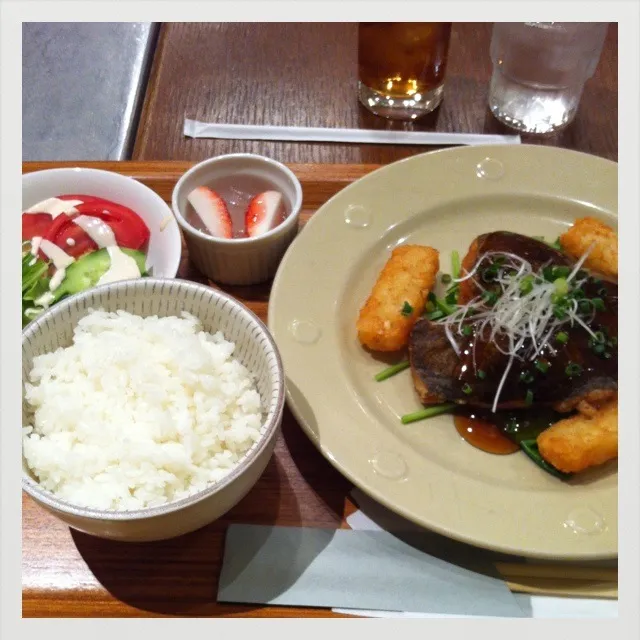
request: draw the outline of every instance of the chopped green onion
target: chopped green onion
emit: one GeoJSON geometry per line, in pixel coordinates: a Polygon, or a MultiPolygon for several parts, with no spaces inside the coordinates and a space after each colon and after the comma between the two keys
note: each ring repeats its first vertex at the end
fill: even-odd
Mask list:
{"type": "Polygon", "coordinates": [[[540,372],[545,373],[548,371],[550,366],[549,363],[543,360],[536,360],[534,363],[535,366],[540,372]]]}
{"type": "Polygon", "coordinates": [[[406,369],[410,366],[410,361],[404,361],[397,364],[388,367],[375,375],[374,379],[379,382],[383,381],[389,378],[406,369]]]}
{"type": "Polygon", "coordinates": [[[597,289],[597,294],[600,296],[606,296],[608,292],[606,288],[604,287],[597,289]]]}
{"type": "Polygon", "coordinates": [[[553,267],[549,266],[547,266],[543,268],[542,272],[543,278],[547,281],[551,282],[555,279],[553,267]]]}
{"type": "Polygon", "coordinates": [[[488,305],[492,305],[496,303],[498,299],[498,295],[494,292],[492,291],[486,290],[482,292],[482,297],[488,305]]]}
{"type": "Polygon", "coordinates": [[[456,407],[456,403],[448,403],[446,404],[436,405],[411,413],[403,415],[401,419],[402,424],[407,424],[429,418],[452,411],[456,407]]]}
{"type": "Polygon", "coordinates": [[[565,309],[561,307],[563,306],[557,305],[553,308],[553,314],[556,318],[560,320],[564,319],[567,315],[565,309]]]}
{"type": "Polygon", "coordinates": [[[449,284],[452,280],[451,275],[444,273],[446,274],[442,274],[441,278],[441,282],[444,284],[449,284]]]}
{"type": "Polygon", "coordinates": [[[442,311],[438,309],[439,310],[435,310],[430,313],[428,313],[427,318],[432,321],[440,320],[448,315],[442,312],[442,311]]]}
{"type": "Polygon", "coordinates": [[[556,342],[557,342],[561,344],[566,344],[568,341],[569,337],[567,333],[563,332],[559,332],[555,337],[556,342]]]}
{"type": "Polygon", "coordinates": [[[465,395],[469,395],[471,394],[473,390],[471,386],[467,383],[465,383],[462,388],[463,393],[467,394],[465,395]]]}
{"type": "Polygon", "coordinates": [[[498,265],[494,264],[481,270],[481,278],[483,281],[488,283],[494,281],[498,273],[498,265]]]}
{"type": "Polygon", "coordinates": [[[526,294],[530,293],[533,289],[533,285],[534,279],[532,275],[529,275],[524,277],[521,281],[519,286],[521,293],[526,294]]]}
{"type": "Polygon", "coordinates": [[[470,336],[472,333],[472,327],[468,325],[464,325],[461,330],[463,335],[466,336],[470,336]]]}
{"type": "Polygon", "coordinates": [[[600,298],[593,298],[591,301],[592,304],[597,311],[603,311],[605,310],[605,306],[604,301],[600,298]]]}
{"type": "Polygon", "coordinates": [[[520,375],[520,381],[526,383],[524,384],[529,384],[534,381],[534,377],[532,373],[528,371],[522,371],[520,375]]]}
{"type": "Polygon", "coordinates": [[[486,377],[486,373],[482,370],[478,370],[476,374],[477,378],[481,379],[485,379],[486,377]]]}
{"type": "Polygon", "coordinates": [[[435,305],[433,302],[429,301],[427,301],[425,305],[425,310],[427,313],[431,313],[435,311],[435,305]]]}
{"type": "Polygon", "coordinates": [[[571,269],[567,266],[556,266],[552,268],[553,279],[564,278],[568,277],[571,273],[571,269]]]}
{"type": "Polygon", "coordinates": [[[591,302],[590,300],[585,298],[586,299],[580,299],[578,302],[578,310],[583,313],[587,313],[590,311],[591,307],[591,302]]]}
{"type": "Polygon", "coordinates": [[[460,277],[461,267],[460,259],[458,251],[454,250],[451,254],[452,276],[455,280],[460,277]]]}
{"type": "Polygon", "coordinates": [[[401,310],[401,314],[404,316],[408,316],[412,314],[414,310],[413,306],[409,303],[405,301],[401,310]]]}
{"type": "Polygon", "coordinates": [[[533,403],[533,393],[531,389],[528,389],[525,398],[525,404],[530,407],[533,403]]]}
{"type": "Polygon", "coordinates": [[[445,303],[449,305],[456,305],[457,301],[457,290],[449,293],[445,296],[445,303]]]}
{"type": "Polygon", "coordinates": [[[593,350],[596,354],[601,355],[605,352],[606,346],[607,345],[600,343],[598,343],[593,345],[593,350]]]}
{"type": "Polygon", "coordinates": [[[444,301],[440,299],[436,299],[436,304],[439,309],[443,312],[445,316],[451,315],[454,311],[455,310],[444,301]]]}
{"type": "Polygon", "coordinates": [[[560,277],[554,280],[554,284],[555,292],[560,296],[566,296],[569,291],[569,284],[565,277],[560,277]]]}
{"type": "Polygon", "coordinates": [[[565,374],[569,377],[580,375],[582,372],[582,366],[577,363],[569,363],[565,369],[565,374]]]}

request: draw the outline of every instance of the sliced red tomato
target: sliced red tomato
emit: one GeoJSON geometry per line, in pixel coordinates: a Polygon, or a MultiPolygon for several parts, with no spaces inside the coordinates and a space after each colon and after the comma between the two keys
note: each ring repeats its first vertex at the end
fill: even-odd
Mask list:
{"type": "Polygon", "coordinates": [[[52,224],[53,220],[52,216],[47,213],[22,213],[22,241],[29,241],[34,237],[43,237],[52,224]]]}
{"type": "Polygon", "coordinates": [[[70,255],[76,258],[100,248],[81,227],[72,221],[78,215],[92,216],[103,220],[113,231],[118,246],[142,251],[146,250],[150,237],[150,231],[140,216],[127,207],[102,198],[81,194],[65,194],[56,197],[61,200],[79,200],[83,203],[75,206],[77,213],[61,214],[54,219],[48,214],[23,214],[23,240],[39,235],[58,246],[70,255]]]}
{"type": "Polygon", "coordinates": [[[98,246],[84,230],[79,225],[75,224],[70,216],[66,214],[60,214],[55,219],[44,236],[45,239],[53,243],[62,249],[68,254],[76,258],[81,256],[88,252],[97,250],[98,246]]]}
{"type": "Polygon", "coordinates": [[[66,195],[55,196],[60,200],[68,201],[71,200],[79,200],[83,202],[92,202],[99,201],[108,202],[102,199],[92,196],[81,194],[82,195],[74,194],[64,194],[66,195]]]}
{"type": "Polygon", "coordinates": [[[99,218],[109,225],[114,233],[117,244],[121,247],[144,251],[150,238],[150,231],[142,219],[132,210],[122,205],[104,200],[97,199],[93,202],[85,202],[75,207],[80,214],[99,218]]]}

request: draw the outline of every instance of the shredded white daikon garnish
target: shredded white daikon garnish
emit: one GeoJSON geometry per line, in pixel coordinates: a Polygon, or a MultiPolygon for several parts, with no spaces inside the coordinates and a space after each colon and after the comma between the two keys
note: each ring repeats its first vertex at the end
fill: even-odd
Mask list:
{"type": "MultiPolygon", "coordinates": [[[[553,335],[565,325],[580,325],[594,338],[595,334],[589,326],[595,315],[595,308],[585,313],[580,310],[578,300],[566,297],[561,313],[557,313],[558,289],[560,285],[577,290],[589,279],[581,269],[593,247],[593,244],[565,277],[551,281],[544,277],[544,268],[554,266],[548,263],[535,272],[529,260],[509,252],[490,251],[481,255],[473,269],[461,277],[452,280],[456,283],[471,279],[482,293],[465,304],[456,306],[453,313],[436,322],[444,325],[445,332],[456,354],[460,356],[461,350],[455,336],[464,336],[463,327],[470,327],[477,339],[491,343],[509,359],[494,396],[492,411],[496,411],[500,395],[514,360],[533,361],[546,349],[554,356],[556,352],[550,341],[553,335]],[[487,267],[493,269],[490,280],[491,289],[483,279],[487,267]]],[[[476,368],[474,340],[473,363],[476,368]]]]}

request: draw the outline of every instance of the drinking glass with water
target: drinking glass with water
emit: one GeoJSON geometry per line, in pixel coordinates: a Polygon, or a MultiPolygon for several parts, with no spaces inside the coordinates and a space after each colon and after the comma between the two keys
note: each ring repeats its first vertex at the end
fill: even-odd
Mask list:
{"type": "Polygon", "coordinates": [[[489,93],[489,109],[498,120],[515,129],[525,133],[550,134],[567,126],[575,118],[585,82],[593,75],[599,61],[609,23],[583,23],[529,22],[525,23],[495,23],[491,43],[491,56],[493,71],[489,93]]]}

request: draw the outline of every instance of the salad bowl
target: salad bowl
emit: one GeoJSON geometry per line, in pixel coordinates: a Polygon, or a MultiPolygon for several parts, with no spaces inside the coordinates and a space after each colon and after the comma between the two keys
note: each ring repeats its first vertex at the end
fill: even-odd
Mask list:
{"type": "Polygon", "coordinates": [[[114,172],[89,168],[64,167],[33,172],[22,175],[23,311],[37,299],[47,292],[47,299],[23,320],[23,325],[64,295],[78,293],[99,283],[96,274],[96,262],[90,254],[99,255],[107,266],[115,266],[114,253],[126,262],[118,250],[137,249],[138,270],[110,269],[109,278],[103,278],[100,284],[142,275],[163,278],[175,278],[181,259],[181,234],[170,207],[152,190],[137,180],[114,172]],[[39,282],[34,294],[33,280],[44,275],[47,281],[39,282]],[[48,268],[35,262],[38,255],[48,268]],[[79,261],[84,259],[88,264],[80,269],[79,261]],[[43,273],[32,273],[38,265],[43,273]],[[64,284],[55,295],[53,290],[64,284]],[[72,262],[78,263],[69,268],[72,262]]]}

